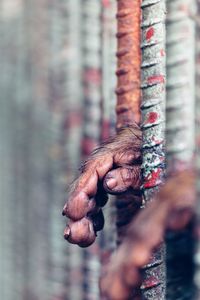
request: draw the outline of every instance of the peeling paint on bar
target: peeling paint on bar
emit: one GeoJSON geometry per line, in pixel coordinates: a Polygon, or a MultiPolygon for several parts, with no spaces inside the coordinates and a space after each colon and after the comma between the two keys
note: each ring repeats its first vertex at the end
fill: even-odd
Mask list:
{"type": "MultiPolygon", "coordinates": [[[[141,33],[142,39],[141,43],[142,57],[141,74],[142,102],[141,106],[142,116],[143,143],[142,147],[143,157],[142,169],[143,179],[143,190],[144,198],[143,202],[144,206],[158,190],[160,185],[163,181],[165,165],[164,140],[165,122],[165,16],[166,12],[165,5],[165,1],[144,0],[141,5],[142,9],[142,14],[141,33]]],[[[141,288],[143,299],[165,299],[165,264],[164,260],[165,256],[165,247],[162,243],[160,248],[155,252],[150,263],[143,268],[144,279],[141,288]]]]}

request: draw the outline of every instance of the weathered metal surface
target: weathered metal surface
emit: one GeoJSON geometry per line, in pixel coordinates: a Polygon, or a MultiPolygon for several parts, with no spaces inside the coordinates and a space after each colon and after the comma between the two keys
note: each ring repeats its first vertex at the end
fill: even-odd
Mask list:
{"type": "Polygon", "coordinates": [[[31,1],[7,1],[0,1],[1,40],[0,44],[1,54],[4,59],[1,63],[3,72],[0,77],[1,94],[0,98],[1,110],[1,129],[0,133],[1,147],[1,171],[3,176],[0,184],[1,204],[3,215],[0,239],[1,264],[0,279],[0,298],[5,300],[38,299],[83,299],[78,282],[75,264],[79,264],[81,258],[77,250],[73,250],[73,258],[62,238],[63,221],[59,217],[64,200],[66,186],[72,178],[71,168],[76,170],[79,157],[79,127],[73,117],[77,115],[80,103],[80,89],[81,85],[78,55],[79,48],[77,42],[77,1],[31,1]],[[66,118],[70,125],[66,139],[65,122],[66,118]],[[69,27],[69,15],[73,17],[69,27]]]}
{"type": "Polygon", "coordinates": [[[141,55],[139,50],[140,36],[140,0],[131,1],[133,0],[118,0],[117,3],[118,6],[117,11],[117,39],[118,43],[117,48],[117,70],[116,72],[118,79],[116,91],[117,97],[117,104],[116,108],[117,118],[117,128],[134,122],[139,123],[140,119],[140,69],[141,55]]]}
{"type": "MultiPolygon", "coordinates": [[[[140,86],[140,67],[141,63],[140,42],[140,14],[141,16],[140,0],[119,0],[117,3],[117,15],[116,13],[117,23],[117,68],[116,73],[117,77],[117,81],[116,96],[117,94],[116,112],[117,116],[116,125],[117,129],[123,126],[135,123],[139,124],[140,120],[140,100],[141,95],[140,86]]],[[[125,234],[127,226],[139,208],[137,204],[139,197],[132,194],[132,192],[124,195],[118,195],[116,198],[117,217],[116,215],[117,235],[117,244],[120,244],[125,234]]]]}
{"type": "MultiPolygon", "coordinates": [[[[193,12],[195,0],[186,0],[182,1],[178,0],[172,1],[167,0],[166,46],[167,60],[167,84],[166,91],[167,95],[166,110],[166,144],[167,166],[167,173],[169,174],[176,171],[186,169],[192,165],[192,160],[194,152],[194,68],[194,22],[191,17],[195,13],[193,12]]],[[[192,299],[194,293],[192,283],[192,277],[191,273],[192,267],[193,243],[191,229],[188,228],[177,234],[169,233],[166,240],[167,244],[167,267],[168,271],[167,282],[167,299],[192,299]],[[187,262],[191,262],[185,271],[187,262]]]]}
{"type": "Polygon", "coordinates": [[[166,123],[167,140],[166,145],[168,169],[172,163],[175,169],[174,161],[178,160],[186,163],[190,162],[193,156],[194,148],[194,46],[194,22],[190,17],[192,13],[193,0],[179,1],[181,0],[172,1],[167,1],[167,24],[166,28],[167,32],[167,107],[166,123]]]}
{"type": "Polygon", "coordinates": [[[116,103],[115,89],[117,80],[115,75],[117,59],[115,55],[117,47],[116,35],[117,29],[117,24],[115,16],[117,9],[117,5],[115,0],[102,0],[102,20],[101,24],[102,28],[102,43],[101,47],[102,59],[102,96],[103,100],[102,109],[102,118],[101,139],[104,140],[109,137],[110,134],[114,134],[116,121],[116,115],[115,111],[116,103]]]}
{"type": "Polygon", "coordinates": [[[67,197],[66,186],[70,185],[74,178],[74,173],[77,169],[80,163],[80,154],[82,98],[81,79],[81,50],[80,46],[81,42],[81,21],[80,0],[71,0],[66,2],[58,1],[52,1],[48,8],[52,14],[49,23],[49,34],[50,38],[49,61],[50,59],[48,74],[49,91],[48,102],[51,115],[51,121],[49,125],[49,133],[51,137],[49,166],[50,168],[51,191],[49,196],[51,200],[51,217],[52,221],[51,228],[52,232],[50,242],[51,243],[52,255],[50,263],[51,297],[60,299],[83,299],[82,274],[83,255],[78,247],[73,249],[63,241],[60,237],[63,230],[63,222],[58,221],[61,205],[58,199],[60,199],[63,204],[67,197]]]}
{"type": "MultiPolygon", "coordinates": [[[[143,180],[143,196],[144,194],[143,206],[151,199],[152,195],[156,193],[163,180],[165,165],[164,140],[165,138],[165,83],[166,79],[165,72],[165,13],[166,15],[165,1],[144,0],[141,5],[142,9],[141,34],[142,38],[141,43],[142,56],[141,73],[142,102],[141,104],[142,122],[141,126],[143,134],[142,154],[143,156],[142,170],[143,180]]],[[[162,243],[160,248],[154,253],[151,262],[143,268],[144,280],[141,288],[144,299],[165,299],[165,247],[162,243]]]]}
{"type": "MultiPolygon", "coordinates": [[[[82,144],[83,158],[90,154],[93,149],[100,143],[101,133],[102,111],[102,87],[101,44],[101,1],[95,0],[86,0],[82,5],[82,16],[83,20],[82,27],[82,32],[83,36],[82,43],[83,71],[84,114],[83,125],[83,137],[82,144]]],[[[84,254],[83,268],[84,276],[83,285],[84,291],[83,300],[94,300],[99,299],[99,291],[98,282],[100,274],[100,249],[99,240],[97,240],[95,244],[84,250],[84,254]]]]}
{"type": "MultiPolygon", "coordinates": [[[[116,103],[115,89],[116,87],[116,75],[115,77],[116,63],[117,59],[115,55],[117,47],[116,35],[117,29],[117,24],[115,16],[116,15],[117,7],[116,0],[102,0],[102,24],[101,22],[102,29],[102,98],[102,119],[101,136],[101,140],[104,140],[115,133],[116,115],[115,111],[116,103]]],[[[109,200],[104,211],[105,223],[104,228],[100,235],[101,251],[101,257],[102,263],[106,263],[108,258],[112,252],[116,247],[116,233],[115,216],[116,212],[115,207],[115,201],[114,196],[109,196],[109,200]]]]}

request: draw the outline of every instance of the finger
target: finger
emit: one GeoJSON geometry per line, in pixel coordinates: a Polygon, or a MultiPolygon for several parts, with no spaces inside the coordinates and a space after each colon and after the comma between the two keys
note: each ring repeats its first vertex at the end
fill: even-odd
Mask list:
{"type": "Polygon", "coordinates": [[[141,132],[138,126],[134,125],[122,129],[115,137],[111,139],[93,152],[90,157],[83,165],[81,169],[82,174],[81,175],[73,186],[69,195],[69,198],[63,209],[63,215],[65,215],[73,220],[79,220],[83,218],[88,213],[94,209],[96,205],[92,198],[94,198],[97,192],[96,200],[99,206],[104,206],[107,200],[104,192],[100,194],[104,197],[99,197],[100,193],[98,193],[98,182],[102,180],[108,172],[112,169],[114,165],[131,164],[134,159],[138,159],[140,150],[141,138],[141,132]]]}
{"type": "Polygon", "coordinates": [[[70,195],[68,200],[63,209],[63,215],[65,215],[71,219],[75,221],[75,220],[79,220],[83,218],[87,215],[87,213],[91,211],[95,208],[96,204],[93,198],[91,200],[85,192],[82,191],[78,193],[73,193],[70,195]]]}
{"type": "Polygon", "coordinates": [[[73,244],[77,244],[81,247],[86,247],[90,245],[94,242],[96,237],[92,221],[88,218],[86,217],[76,222],[70,221],[69,223],[65,229],[64,232],[64,238],[73,244]]]}
{"type": "Polygon", "coordinates": [[[79,178],[74,185],[70,193],[68,200],[65,205],[63,209],[63,215],[65,215],[73,220],[79,220],[83,218],[89,212],[94,209],[96,204],[94,200],[91,200],[97,192],[98,185],[98,181],[102,179],[108,171],[112,168],[113,164],[113,156],[109,153],[100,158],[97,156],[93,157],[83,165],[82,169],[82,173],[83,172],[79,178]]]}
{"type": "Polygon", "coordinates": [[[140,188],[141,183],[140,170],[140,166],[136,166],[126,167],[122,167],[112,170],[106,174],[103,183],[104,188],[108,193],[112,194],[116,194],[121,193],[126,191],[130,188],[137,190],[140,188]]]}

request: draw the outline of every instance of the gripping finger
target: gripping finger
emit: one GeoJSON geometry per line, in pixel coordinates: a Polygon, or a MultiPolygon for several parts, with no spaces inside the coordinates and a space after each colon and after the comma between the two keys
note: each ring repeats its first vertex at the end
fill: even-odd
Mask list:
{"type": "Polygon", "coordinates": [[[103,184],[106,191],[111,194],[117,194],[122,193],[126,191],[130,188],[137,190],[140,188],[141,181],[140,174],[140,166],[136,165],[137,166],[128,166],[122,167],[112,170],[108,172],[104,179],[104,183],[103,184]]]}
{"type": "MultiPolygon", "coordinates": [[[[76,182],[63,209],[63,214],[73,220],[80,220],[95,208],[96,204],[93,198],[96,194],[98,190],[98,183],[112,167],[113,163],[112,155],[108,154],[103,157],[103,159],[99,159],[99,157],[96,157],[87,162],[87,164],[83,168],[82,172],[83,172],[76,182]]],[[[105,195],[104,197],[104,203],[105,201],[105,195]]]]}
{"type": "Polygon", "coordinates": [[[89,218],[86,217],[76,222],[72,221],[70,221],[64,231],[64,238],[73,244],[77,244],[81,247],[86,247],[90,245],[95,241],[96,235],[94,230],[93,223],[89,218]]]}

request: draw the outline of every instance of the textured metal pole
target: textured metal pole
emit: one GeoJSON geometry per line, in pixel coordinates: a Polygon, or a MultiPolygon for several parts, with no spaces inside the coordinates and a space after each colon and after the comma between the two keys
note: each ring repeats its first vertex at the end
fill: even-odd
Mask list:
{"type": "MultiPolygon", "coordinates": [[[[166,46],[167,62],[167,81],[166,124],[166,143],[167,173],[169,174],[192,167],[192,162],[194,151],[194,81],[195,77],[194,66],[194,20],[191,19],[194,7],[195,0],[175,0],[173,1],[167,0],[166,46]]],[[[171,300],[178,299],[192,299],[194,295],[193,282],[192,284],[193,273],[193,266],[192,262],[193,258],[194,243],[192,235],[191,226],[186,226],[188,227],[178,233],[169,232],[166,239],[167,251],[167,299],[171,300]]]]}
{"type": "MultiPolygon", "coordinates": [[[[82,26],[83,30],[83,50],[82,54],[83,60],[83,72],[84,94],[84,109],[83,132],[83,158],[89,155],[94,148],[99,144],[101,135],[102,105],[101,74],[102,76],[101,67],[101,1],[97,0],[85,0],[82,6],[83,20],[82,26]]],[[[100,252],[99,239],[95,244],[84,250],[84,293],[83,300],[94,300],[99,299],[99,292],[98,281],[100,274],[100,252]]]]}
{"type": "MultiPolygon", "coordinates": [[[[166,9],[164,0],[142,0],[142,21],[141,25],[142,35],[141,47],[142,53],[142,64],[141,68],[142,86],[142,102],[141,106],[142,116],[142,125],[143,139],[142,152],[143,158],[142,169],[143,177],[144,205],[151,200],[153,194],[157,192],[163,180],[165,165],[164,140],[165,120],[165,17],[166,9]]],[[[163,242],[159,249],[154,253],[150,263],[143,269],[144,279],[141,289],[144,299],[165,299],[165,249],[163,242]]]]}
{"type": "MultiPolygon", "coordinates": [[[[70,185],[74,178],[74,172],[77,170],[81,160],[81,149],[82,127],[83,104],[82,73],[82,51],[81,47],[82,43],[82,0],[72,0],[68,1],[60,2],[61,7],[60,12],[64,21],[67,15],[68,22],[68,26],[62,26],[63,32],[63,43],[60,43],[66,51],[66,58],[64,55],[61,61],[60,69],[62,69],[62,65],[67,74],[66,83],[63,87],[64,97],[64,106],[62,127],[63,133],[62,132],[63,155],[62,159],[63,183],[63,193],[65,194],[63,198],[66,200],[66,181],[70,185]],[[63,15],[62,5],[66,6],[66,15],[63,15]],[[67,28],[67,43],[66,40],[65,31],[67,28]]],[[[73,299],[81,300],[84,298],[83,275],[83,269],[84,259],[82,251],[79,247],[71,247],[67,244],[65,255],[66,264],[65,281],[66,291],[64,300],[73,299]]],[[[55,26],[55,38],[56,36],[56,28],[55,26]]],[[[62,72],[59,74],[62,76],[62,72]]]]}
{"type": "Polygon", "coordinates": [[[58,220],[61,205],[60,201],[64,202],[66,198],[66,185],[70,185],[74,177],[74,172],[78,167],[80,160],[81,121],[80,119],[82,108],[81,103],[82,99],[81,95],[81,91],[80,30],[80,0],[66,1],[52,1],[49,5],[49,42],[48,83],[48,107],[50,115],[49,130],[50,141],[49,144],[49,192],[51,225],[50,230],[50,242],[52,253],[49,268],[49,276],[51,288],[49,297],[59,299],[75,299],[80,300],[83,298],[82,277],[82,258],[81,251],[78,247],[74,249],[64,243],[60,236],[62,231],[63,223],[58,220]]]}
{"type": "Polygon", "coordinates": [[[116,39],[115,34],[116,36],[117,26],[116,19],[115,17],[117,9],[116,0],[102,0],[102,25],[101,23],[102,29],[102,97],[103,103],[102,107],[103,111],[102,119],[102,130],[101,128],[102,133],[101,137],[103,141],[110,136],[110,133],[113,133],[115,128],[116,120],[115,108],[116,104],[115,90],[116,84],[116,78],[115,74],[117,61],[115,55],[117,46],[116,39]]]}
{"type": "Polygon", "coordinates": [[[41,17],[41,13],[45,7],[45,2],[41,1],[34,6],[36,10],[40,7],[40,12],[37,16],[40,21],[32,27],[34,18],[30,18],[30,11],[35,16],[35,11],[31,5],[30,1],[23,1],[19,2],[15,1],[2,1],[1,14],[2,20],[5,26],[1,26],[2,34],[1,45],[1,49],[4,49],[4,65],[3,86],[2,95],[6,105],[1,102],[4,114],[1,119],[5,127],[4,138],[1,134],[1,143],[8,147],[7,151],[3,153],[4,164],[6,171],[4,182],[4,198],[6,202],[5,211],[14,211],[7,216],[12,216],[10,222],[8,217],[3,222],[6,229],[9,221],[8,227],[9,233],[7,236],[10,244],[4,243],[4,253],[9,256],[9,265],[4,259],[4,267],[3,294],[2,299],[18,299],[40,297],[47,300],[48,284],[48,280],[45,272],[47,269],[48,253],[47,249],[49,248],[47,230],[49,223],[46,223],[44,216],[49,216],[46,207],[48,204],[48,199],[44,182],[44,174],[46,174],[47,159],[46,144],[47,139],[41,139],[41,135],[44,138],[47,128],[44,123],[48,120],[44,104],[46,100],[46,92],[42,93],[42,88],[46,83],[36,79],[35,69],[39,66],[40,70],[43,66],[44,50],[44,39],[40,45],[40,55],[36,49],[36,44],[32,44],[35,39],[34,33],[40,25],[40,32],[39,39],[43,35],[46,24],[41,17]],[[37,100],[40,104],[39,114],[36,119],[35,109],[37,100]],[[35,58],[37,57],[37,67],[33,58],[33,52],[35,58]],[[37,286],[37,290],[31,287],[37,286]],[[15,208],[11,209],[14,203],[15,208]]]}
{"type": "MultiPolygon", "coordinates": [[[[115,91],[116,85],[116,78],[115,74],[116,66],[116,57],[115,55],[117,47],[116,38],[117,24],[115,16],[117,9],[116,0],[102,0],[102,24],[101,22],[102,30],[102,118],[101,139],[104,140],[114,133],[115,129],[116,119],[115,109],[116,103],[115,91]]],[[[104,229],[101,233],[101,254],[102,264],[106,263],[108,258],[116,246],[116,237],[115,214],[116,214],[115,207],[114,196],[109,196],[109,200],[104,211],[105,222],[104,229]]]]}
{"type": "MultiPolygon", "coordinates": [[[[139,123],[140,119],[140,66],[141,62],[140,47],[140,0],[118,0],[117,5],[117,69],[116,73],[117,77],[117,86],[116,91],[117,97],[116,110],[117,116],[116,125],[117,129],[130,124],[139,123]]],[[[119,195],[116,200],[117,212],[118,243],[120,243],[124,235],[124,230],[138,208],[136,204],[135,197],[138,199],[138,197],[132,194],[126,195],[119,195]]]]}
{"type": "MultiPolygon", "coordinates": [[[[20,295],[25,281],[25,267],[24,262],[20,258],[19,251],[25,255],[25,250],[20,244],[24,239],[22,232],[15,232],[13,224],[14,219],[16,226],[20,225],[20,221],[17,215],[16,219],[16,211],[12,209],[13,203],[21,204],[17,209],[17,214],[23,216],[24,209],[23,204],[23,200],[19,198],[19,190],[16,190],[16,175],[14,166],[16,154],[16,146],[13,140],[13,130],[15,137],[17,132],[16,123],[16,112],[15,108],[16,100],[19,100],[17,92],[16,84],[13,79],[13,74],[18,74],[16,70],[23,72],[23,67],[21,63],[26,57],[26,51],[23,47],[24,38],[22,28],[23,23],[21,5],[17,5],[16,0],[13,7],[12,2],[9,11],[6,1],[0,1],[0,24],[1,22],[0,31],[1,38],[0,45],[0,54],[3,58],[0,63],[2,71],[0,78],[0,87],[1,91],[0,98],[0,170],[0,218],[0,299],[13,300],[18,292],[20,295]],[[15,39],[13,30],[9,20],[9,12],[15,15],[15,20],[11,24],[15,26],[15,39]],[[17,279],[16,277],[16,265],[22,269],[17,279]],[[10,43],[13,51],[6,52],[5,50],[10,43]],[[19,51],[23,52],[23,58],[19,59],[19,51]],[[15,67],[12,63],[13,58],[16,62],[15,67]],[[16,15],[15,12],[15,7],[19,10],[16,15]],[[21,38],[21,43],[18,42],[21,38]],[[14,129],[12,124],[15,124],[14,129]]],[[[26,92],[29,91],[27,87],[26,92]]]]}
{"type": "Polygon", "coordinates": [[[140,62],[141,60],[139,47],[140,39],[140,0],[118,0],[117,19],[118,23],[117,36],[118,43],[117,58],[118,58],[116,75],[118,79],[116,92],[117,96],[117,104],[116,108],[117,118],[117,128],[130,124],[134,123],[139,123],[140,119],[140,62]]]}
{"type": "MultiPolygon", "coordinates": [[[[140,36],[141,0],[117,0],[117,52],[116,54],[117,58],[117,69],[116,73],[117,77],[117,81],[116,96],[117,94],[116,112],[117,116],[116,125],[117,130],[124,126],[132,124],[139,124],[140,120],[140,102],[141,98],[140,81],[141,54],[140,47],[140,36]]],[[[118,195],[116,198],[117,217],[116,215],[117,235],[117,244],[120,244],[124,236],[128,225],[139,209],[139,204],[141,199],[140,195],[137,196],[132,193],[128,193],[124,195],[118,195]]],[[[137,297],[138,291],[134,290],[131,297],[137,297]]]]}

